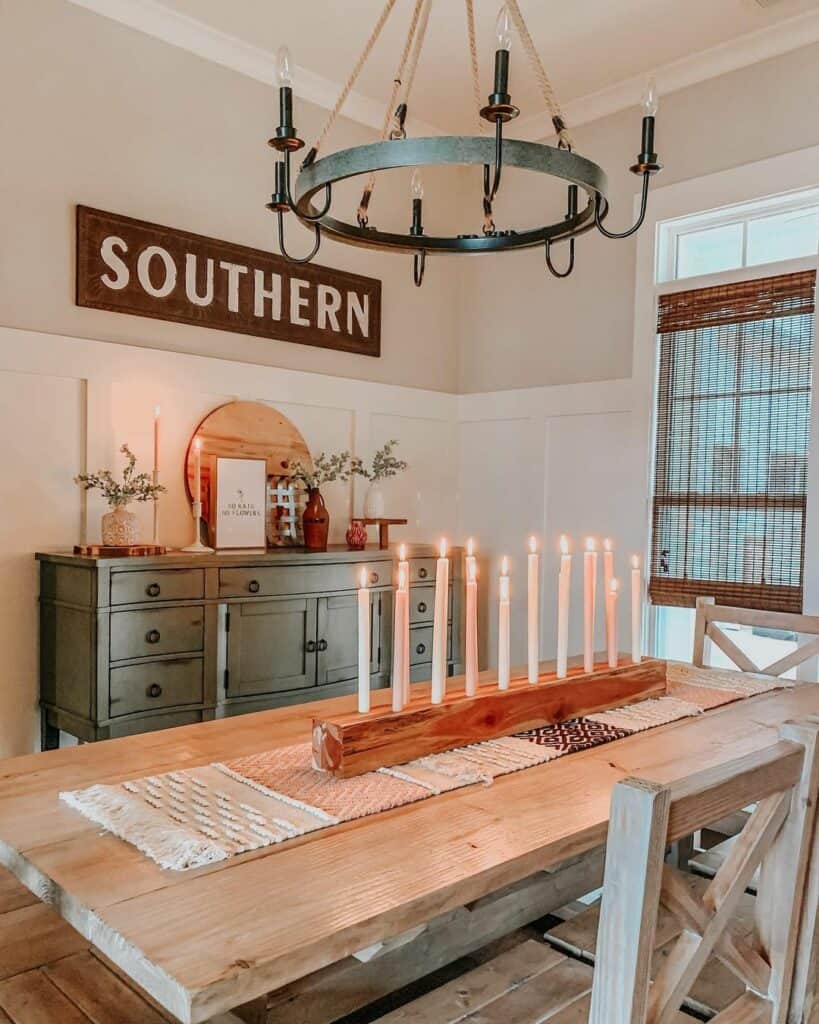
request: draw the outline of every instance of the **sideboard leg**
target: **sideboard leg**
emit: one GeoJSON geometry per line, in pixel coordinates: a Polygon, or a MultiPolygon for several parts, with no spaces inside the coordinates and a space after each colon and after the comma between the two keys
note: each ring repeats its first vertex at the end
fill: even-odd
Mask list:
{"type": "Polygon", "coordinates": [[[60,743],[60,729],[49,722],[49,711],[45,708],[41,710],[41,750],[45,751],[48,750],[59,749],[60,743]]]}

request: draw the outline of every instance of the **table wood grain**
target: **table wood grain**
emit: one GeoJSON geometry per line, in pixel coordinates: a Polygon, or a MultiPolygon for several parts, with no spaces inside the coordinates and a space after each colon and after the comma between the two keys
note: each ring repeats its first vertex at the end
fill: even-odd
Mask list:
{"type": "MultiPolygon", "coordinates": [[[[819,685],[805,684],[795,689],[764,695],[496,780],[492,787],[474,786],[189,872],[164,871],[130,845],[106,833],[58,800],[60,792],[247,755],[308,739],[314,714],[334,715],[351,709],[354,698],[349,697],[0,761],[0,861],[178,1018],[192,1024],[247,1001],[438,915],[591,849],[605,841],[611,790],[616,781],[636,773],[663,783],[776,743],[781,722],[819,712],[819,685]]],[[[374,703],[387,703],[389,691],[373,693],[374,703]]]]}

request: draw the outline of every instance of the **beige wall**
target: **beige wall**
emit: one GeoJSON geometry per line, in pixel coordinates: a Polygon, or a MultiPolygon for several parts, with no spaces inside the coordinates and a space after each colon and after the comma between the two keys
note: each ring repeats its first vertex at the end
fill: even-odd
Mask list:
{"type": "MultiPolygon", "coordinates": [[[[85,204],[261,248],[275,250],[273,217],[263,208],[271,190],[273,159],[265,143],[275,125],[276,97],[272,88],[61,0],[0,0],[0,90],[4,96],[0,121],[4,141],[0,172],[3,242],[0,252],[0,324],[49,332],[452,392],[456,390],[456,321],[458,309],[447,274],[430,272],[421,292],[412,285],[410,257],[392,258],[329,243],[324,245],[318,261],[383,279],[382,358],[377,359],[76,307],[73,300],[73,205],[85,204]]],[[[381,195],[373,203],[374,222],[409,221],[408,181],[396,199],[397,209],[385,209],[381,195]]],[[[329,141],[333,145],[372,141],[372,132],[343,120],[329,141]]],[[[297,104],[298,125],[308,139],[313,137],[327,113],[313,106],[297,104]]],[[[297,226],[292,248],[301,252],[309,241],[297,226]]],[[[346,208],[354,211],[355,195],[347,192],[346,208]]]]}
{"type": "MultiPolygon", "coordinates": [[[[614,242],[594,234],[577,241],[577,269],[568,281],[553,280],[545,270],[542,253],[533,251],[494,259],[479,259],[462,274],[459,391],[471,392],[631,377],[632,368],[633,321],[636,239],[614,242]]],[[[663,97],[656,138],[665,169],[656,184],[669,184],[819,143],[816,96],[819,91],[819,46],[814,45],[663,97]]],[[[613,207],[609,227],[622,231],[631,221],[635,179],[626,171],[638,150],[640,113],[634,108],[575,130],[576,150],[600,162],[609,174],[613,207]]],[[[512,174],[502,186],[509,204],[499,203],[498,226],[505,226],[504,215],[519,225],[540,216],[544,204],[537,183],[522,179],[520,192],[510,187],[512,174]]],[[[556,195],[547,211],[558,218],[565,198],[556,195]]],[[[564,266],[565,246],[555,248],[555,263],[564,266]]]]}

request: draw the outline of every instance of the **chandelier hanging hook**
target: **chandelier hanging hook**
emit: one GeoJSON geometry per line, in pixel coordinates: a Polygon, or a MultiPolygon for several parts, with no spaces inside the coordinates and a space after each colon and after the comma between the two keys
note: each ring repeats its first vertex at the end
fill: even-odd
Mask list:
{"type": "MultiPolygon", "coordinates": [[[[574,269],[575,257],[575,235],[569,237],[569,260],[567,270],[558,272],[553,263],[551,257],[551,251],[552,239],[548,238],[545,241],[545,260],[547,268],[554,277],[562,279],[568,277],[574,269]]],[[[567,211],[565,217],[566,222],[573,227],[578,211],[578,185],[570,184],[567,191],[567,211]]]]}
{"type": "Polygon", "coordinates": [[[289,254],[286,249],[284,239],[284,210],[277,210],[278,224],[278,237],[280,253],[290,264],[305,264],[310,262],[315,257],[319,250],[321,242],[321,227],[317,224],[313,224],[312,229],[314,232],[314,244],[309,254],[303,257],[295,257],[289,254]]]}
{"type": "Polygon", "coordinates": [[[414,254],[413,267],[413,279],[416,287],[420,287],[423,282],[425,270],[426,250],[423,249],[414,254]]]}
{"type": "Polygon", "coordinates": [[[647,202],[650,176],[650,172],[646,171],[643,175],[643,180],[640,212],[636,221],[630,228],[622,232],[613,232],[606,229],[602,222],[603,218],[608,214],[609,208],[608,200],[598,194],[595,201],[594,220],[597,228],[606,238],[620,240],[630,237],[641,227],[644,221],[647,209],[647,202]]]}
{"type": "Polygon", "coordinates": [[[554,277],[562,279],[568,277],[572,272],[574,268],[575,256],[575,237],[569,238],[569,261],[566,271],[558,271],[552,262],[551,257],[551,240],[546,238],[545,245],[545,260],[547,268],[554,277]]]}
{"type": "Polygon", "coordinates": [[[319,221],[326,216],[330,209],[332,201],[332,184],[325,185],[325,194],[324,204],[320,211],[314,214],[307,214],[296,210],[296,206],[291,193],[291,175],[290,158],[291,152],[289,149],[285,151],[284,160],[284,189],[289,208],[302,220],[310,223],[314,223],[319,221]]]}

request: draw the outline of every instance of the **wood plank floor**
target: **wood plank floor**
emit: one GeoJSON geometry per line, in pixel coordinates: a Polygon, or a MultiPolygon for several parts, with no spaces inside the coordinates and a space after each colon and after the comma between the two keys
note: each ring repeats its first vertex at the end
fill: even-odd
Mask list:
{"type": "MultiPolygon", "coordinates": [[[[0,869],[0,1024],[174,1024],[174,1019],[128,981],[77,932],[51,908],[42,902],[4,869],[0,869]]],[[[209,1024],[240,1024],[237,1018],[224,1014],[209,1024]]]]}

